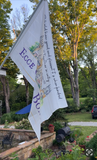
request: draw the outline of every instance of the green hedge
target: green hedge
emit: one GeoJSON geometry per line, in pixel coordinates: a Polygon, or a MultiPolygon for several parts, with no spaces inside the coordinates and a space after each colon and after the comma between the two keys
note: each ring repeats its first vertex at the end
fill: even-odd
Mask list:
{"type": "Polygon", "coordinates": [[[27,119],[28,118],[28,114],[20,114],[22,115],[18,114],[15,114],[15,112],[11,112],[9,113],[3,114],[1,118],[1,124],[5,124],[5,120],[7,120],[9,124],[10,123],[16,121],[18,122],[24,118],[27,119]]]}

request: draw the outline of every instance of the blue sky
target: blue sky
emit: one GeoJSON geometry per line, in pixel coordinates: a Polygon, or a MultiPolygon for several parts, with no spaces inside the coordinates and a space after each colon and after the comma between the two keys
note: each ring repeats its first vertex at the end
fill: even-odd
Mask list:
{"type": "Polygon", "coordinates": [[[32,5],[32,3],[28,0],[10,0],[10,1],[12,4],[11,8],[12,6],[13,10],[11,14],[13,14],[14,13],[16,9],[20,10],[20,7],[25,4],[28,6],[29,10],[29,15],[32,14],[33,11],[31,7],[32,5]]]}

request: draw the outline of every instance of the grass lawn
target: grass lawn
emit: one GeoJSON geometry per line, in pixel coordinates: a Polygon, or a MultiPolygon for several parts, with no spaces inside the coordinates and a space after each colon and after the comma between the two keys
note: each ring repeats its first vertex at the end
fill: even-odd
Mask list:
{"type": "MultiPolygon", "coordinates": [[[[80,103],[85,101],[87,98],[88,97],[83,97],[85,98],[79,98],[80,103]]],[[[73,98],[66,98],[67,101],[72,102],[73,100],[73,98]]]]}
{"type": "Polygon", "coordinates": [[[85,138],[91,134],[95,131],[97,130],[97,127],[92,126],[94,127],[88,126],[69,126],[71,130],[72,130],[77,127],[80,127],[77,129],[81,129],[81,130],[83,134],[82,136],[79,137],[84,137],[85,138]]]}
{"type": "Polygon", "coordinates": [[[68,122],[74,122],[78,121],[81,122],[79,121],[87,122],[91,122],[89,121],[93,122],[97,122],[97,118],[93,119],[92,118],[91,113],[90,112],[80,113],[82,112],[78,112],[76,113],[65,113],[65,117],[67,118],[68,122]]]}

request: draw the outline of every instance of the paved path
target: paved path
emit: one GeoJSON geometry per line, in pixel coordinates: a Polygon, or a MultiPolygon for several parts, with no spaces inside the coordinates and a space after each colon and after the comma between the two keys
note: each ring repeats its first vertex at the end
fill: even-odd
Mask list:
{"type": "Polygon", "coordinates": [[[97,126],[97,122],[69,122],[68,125],[75,126],[97,126]]]}
{"type": "MultiPolygon", "coordinates": [[[[97,126],[97,122],[68,122],[68,125],[75,126],[97,126]]],[[[0,128],[4,128],[4,125],[0,125],[0,128]]],[[[11,126],[9,127],[14,129],[16,127],[13,126],[11,126]]]]}

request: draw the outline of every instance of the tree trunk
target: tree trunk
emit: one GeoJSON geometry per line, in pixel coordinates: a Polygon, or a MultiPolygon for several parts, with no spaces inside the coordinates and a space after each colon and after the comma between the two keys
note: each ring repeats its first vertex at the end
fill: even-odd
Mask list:
{"type": "Polygon", "coordinates": [[[74,78],[71,70],[71,69],[70,65],[68,68],[64,62],[65,68],[69,77],[70,82],[71,86],[71,90],[73,99],[77,106],[79,106],[79,91],[78,76],[78,69],[77,54],[77,44],[74,44],[74,52],[73,50],[74,54],[74,59],[72,67],[74,75],[74,78]]]}
{"type": "Polygon", "coordinates": [[[79,90],[78,77],[78,67],[77,58],[74,63],[75,63],[74,66],[74,74],[75,86],[74,85],[75,89],[74,88],[75,91],[75,101],[77,106],[79,106],[79,90]]]}
{"type": "Polygon", "coordinates": [[[74,80],[70,67],[69,68],[69,77],[71,88],[72,96],[74,101],[75,101],[75,97],[74,84],[74,80]]]}
{"type": "Polygon", "coordinates": [[[73,50],[74,54],[74,68],[73,66],[74,71],[74,75],[75,87],[74,85],[75,89],[74,88],[75,91],[75,101],[77,106],[81,105],[79,103],[79,90],[78,77],[78,68],[77,55],[77,43],[78,42],[74,43],[74,52],[73,50]]]}
{"type": "Polygon", "coordinates": [[[29,102],[29,83],[25,77],[23,75],[25,85],[26,93],[26,103],[28,106],[29,102]]]}
{"type": "Polygon", "coordinates": [[[5,76],[0,76],[0,79],[3,86],[3,90],[5,99],[6,109],[6,113],[9,113],[10,111],[9,103],[10,93],[9,85],[8,81],[5,76]]]}

